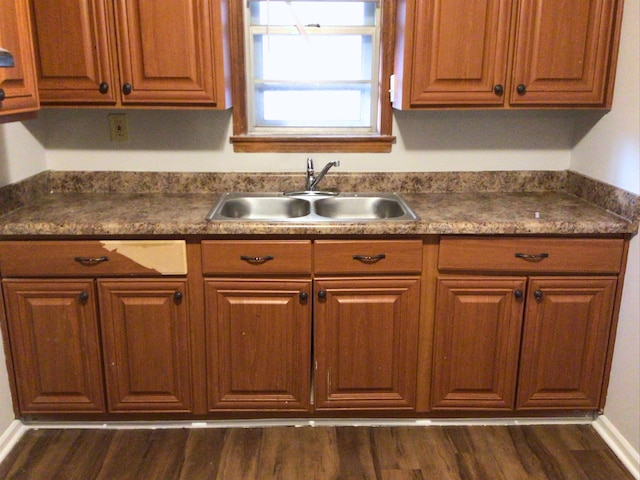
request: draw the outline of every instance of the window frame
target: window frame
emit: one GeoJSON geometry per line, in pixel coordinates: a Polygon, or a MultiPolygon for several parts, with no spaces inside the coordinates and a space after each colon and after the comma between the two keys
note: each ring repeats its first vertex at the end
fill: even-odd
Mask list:
{"type": "Polygon", "coordinates": [[[308,134],[288,135],[276,134],[272,135],[254,134],[249,131],[247,93],[244,10],[246,6],[246,0],[230,0],[229,5],[229,38],[230,44],[232,92],[234,100],[233,117],[233,134],[230,139],[235,152],[320,152],[345,153],[354,152],[389,153],[396,138],[392,134],[392,105],[389,93],[391,89],[391,77],[393,70],[395,34],[396,4],[395,0],[380,0],[380,45],[379,52],[378,105],[377,132],[373,134],[356,134],[332,135],[308,134]]]}

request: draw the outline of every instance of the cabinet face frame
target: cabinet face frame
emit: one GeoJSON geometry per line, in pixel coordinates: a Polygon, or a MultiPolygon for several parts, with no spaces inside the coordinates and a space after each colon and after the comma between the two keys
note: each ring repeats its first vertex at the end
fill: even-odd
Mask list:
{"type": "Polygon", "coordinates": [[[19,410],[21,414],[39,413],[76,412],[104,413],[105,409],[101,355],[94,287],[92,280],[3,280],[3,285],[12,358],[15,371],[19,410]]]}
{"type": "Polygon", "coordinates": [[[415,410],[415,401],[418,340],[420,277],[405,277],[361,278],[316,278],[314,284],[314,360],[314,386],[315,410],[321,411],[351,409],[382,409],[415,410]],[[326,292],[325,298],[317,297],[320,291],[326,292]],[[360,355],[354,356],[355,351],[360,351],[360,355]]]}
{"type": "Polygon", "coordinates": [[[136,412],[159,411],[190,412],[192,408],[192,399],[190,327],[186,280],[177,279],[105,280],[99,278],[98,282],[108,406],[109,412],[136,412]]]}
{"type": "Polygon", "coordinates": [[[252,410],[309,411],[310,401],[311,323],[311,279],[258,279],[254,280],[205,278],[205,304],[208,384],[208,402],[210,411],[229,410],[252,410]]]}

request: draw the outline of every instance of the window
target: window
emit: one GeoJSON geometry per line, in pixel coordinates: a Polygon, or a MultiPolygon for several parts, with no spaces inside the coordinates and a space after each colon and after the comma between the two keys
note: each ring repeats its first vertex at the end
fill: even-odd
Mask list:
{"type": "Polygon", "coordinates": [[[243,34],[232,34],[232,67],[234,78],[234,135],[232,139],[236,151],[390,151],[393,138],[390,134],[391,110],[388,92],[388,66],[382,62],[384,47],[382,29],[382,2],[369,0],[247,0],[230,12],[242,18],[232,19],[232,31],[242,20],[243,34]],[[236,102],[240,94],[245,102],[236,102]]]}

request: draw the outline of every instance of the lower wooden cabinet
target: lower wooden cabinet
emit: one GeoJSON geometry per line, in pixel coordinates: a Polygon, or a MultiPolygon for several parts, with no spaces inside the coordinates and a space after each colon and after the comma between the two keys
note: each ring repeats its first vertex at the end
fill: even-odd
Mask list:
{"type": "Polygon", "coordinates": [[[100,280],[98,282],[108,406],[109,412],[136,412],[157,411],[190,412],[192,408],[190,327],[187,301],[186,280],[145,279],[141,280],[100,280]]]}
{"type": "Polygon", "coordinates": [[[208,404],[210,410],[230,409],[308,411],[310,402],[311,316],[311,280],[260,279],[256,280],[233,280],[209,279],[205,281],[206,323],[207,338],[208,404]]]}
{"type": "Polygon", "coordinates": [[[15,375],[19,410],[23,414],[62,412],[105,412],[100,341],[94,289],[92,280],[69,280],[59,279],[55,281],[47,280],[3,280],[8,329],[15,375]]]}
{"type": "Polygon", "coordinates": [[[191,415],[296,415],[401,414],[470,415],[480,412],[518,413],[538,416],[546,411],[598,411],[603,406],[626,248],[624,239],[540,239],[532,237],[452,237],[439,240],[437,266],[434,252],[424,258],[422,240],[280,240],[206,241],[185,247],[171,243],[161,255],[147,253],[159,244],[139,241],[114,245],[92,240],[79,241],[3,242],[0,249],[4,314],[0,311],[17,416],[48,414],[174,414],[181,418],[191,415]],[[147,262],[174,254],[179,262],[162,262],[164,274],[147,262]]]}
{"type": "Polygon", "coordinates": [[[415,405],[419,298],[419,278],[388,277],[384,278],[364,278],[319,279],[315,281],[316,301],[314,309],[315,410],[356,409],[414,409],[415,405]]]}
{"type": "Polygon", "coordinates": [[[515,403],[515,393],[526,282],[526,278],[493,278],[474,277],[470,278],[439,278],[434,346],[434,364],[432,380],[432,409],[478,409],[513,410],[515,403]]]}
{"type": "Polygon", "coordinates": [[[610,278],[534,278],[530,281],[528,302],[524,325],[517,404],[517,409],[598,409],[606,363],[608,342],[612,320],[615,292],[617,279],[610,278]]]}
{"type": "Polygon", "coordinates": [[[545,239],[492,237],[460,238],[447,237],[441,241],[435,318],[434,349],[431,389],[431,409],[436,410],[597,410],[601,408],[614,317],[618,277],[623,257],[623,242],[618,239],[545,239]],[[514,274],[520,272],[524,276],[514,277],[499,274],[514,274]]]}

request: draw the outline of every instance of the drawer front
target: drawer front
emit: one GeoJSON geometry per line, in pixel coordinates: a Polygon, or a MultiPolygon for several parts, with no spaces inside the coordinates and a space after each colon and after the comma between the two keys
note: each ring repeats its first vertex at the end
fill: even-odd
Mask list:
{"type": "Polygon", "coordinates": [[[314,272],[319,274],[404,273],[420,273],[422,268],[422,240],[374,240],[370,241],[352,240],[339,241],[325,240],[315,241],[314,250],[314,272]]]}
{"type": "Polygon", "coordinates": [[[4,277],[79,277],[144,275],[145,276],[168,275],[185,275],[187,271],[185,242],[181,240],[166,240],[104,241],[14,241],[0,242],[0,271],[4,277]]]}
{"type": "Polygon", "coordinates": [[[502,238],[498,237],[476,238],[466,238],[444,237],[440,241],[439,269],[445,271],[493,271],[516,272],[562,272],[589,273],[616,273],[620,271],[624,248],[624,239],[586,239],[536,238],[502,238]]]}
{"type": "Polygon", "coordinates": [[[298,241],[252,241],[202,241],[202,250],[203,274],[208,275],[247,274],[251,275],[278,274],[311,274],[311,241],[302,240],[298,241]]]}

